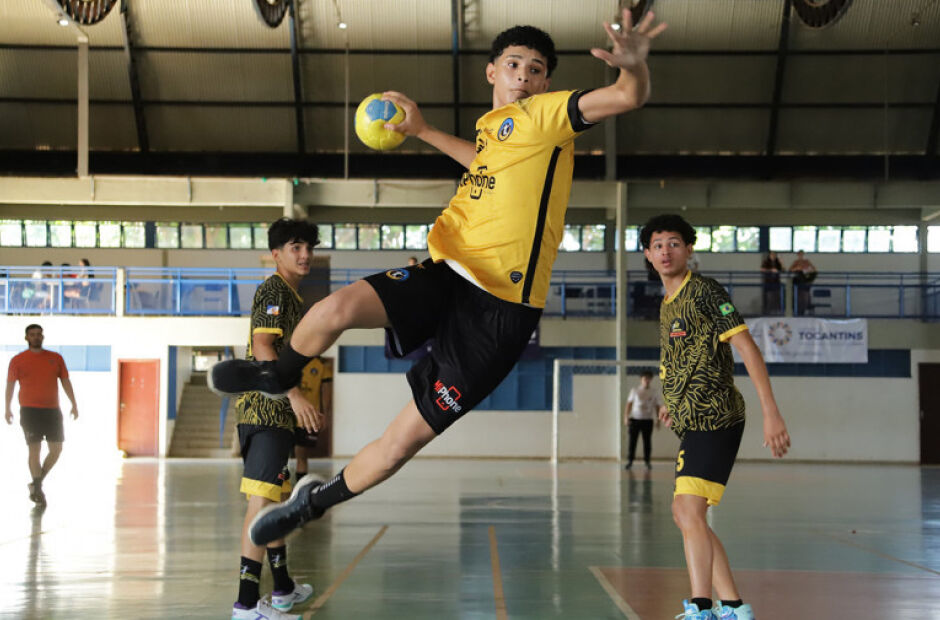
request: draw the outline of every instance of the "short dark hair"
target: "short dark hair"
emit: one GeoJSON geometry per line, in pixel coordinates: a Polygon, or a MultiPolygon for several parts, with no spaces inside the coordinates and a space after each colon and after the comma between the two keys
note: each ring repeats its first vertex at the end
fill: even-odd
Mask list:
{"type": "Polygon", "coordinates": [[[640,240],[643,249],[649,249],[651,238],[654,233],[661,232],[676,232],[680,234],[683,240],[686,245],[694,245],[696,240],[696,231],[692,226],[679,215],[671,214],[664,214],[653,217],[647,221],[640,233],[640,240]]]}
{"type": "Polygon", "coordinates": [[[319,235],[317,226],[305,220],[293,219],[284,217],[279,219],[271,224],[268,230],[268,246],[270,250],[278,249],[289,243],[301,241],[310,244],[312,248],[319,244],[319,235]]]}
{"type": "Polygon", "coordinates": [[[28,332],[32,329],[37,329],[37,328],[41,330],[44,329],[38,324],[29,324],[25,329],[24,333],[28,334],[28,332]]]}
{"type": "Polygon", "coordinates": [[[640,373],[640,378],[646,377],[652,379],[653,375],[652,371],[648,370],[645,370],[640,373]]]}
{"type": "Polygon", "coordinates": [[[514,26],[497,35],[492,43],[490,56],[488,62],[492,63],[502,54],[506,47],[517,45],[526,47],[535,50],[544,56],[547,62],[547,76],[550,77],[557,65],[557,59],[554,42],[548,34],[540,29],[533,26],[514,26]]]}

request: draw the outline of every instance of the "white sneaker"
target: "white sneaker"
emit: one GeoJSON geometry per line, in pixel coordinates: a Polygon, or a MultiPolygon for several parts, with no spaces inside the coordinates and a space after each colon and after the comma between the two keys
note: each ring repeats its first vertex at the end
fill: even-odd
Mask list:
{"type": "Polygon", "coordinates": [[[271,596],[272,601],[272,605],[275,609],[283,611],[288,611],[296,604],[302,604],[309,600],[314,594],[314,589],[312,585],[308,584],[301,584],[295,582],[295,586],[292,592],[286,593],[273,592],[271,596]]]}
{"type": "Polygon", "coordinates": [[[273,608],[267,594],[259,600],[255,608],[249,609],[242,609],[237,607],[233,607],[232,614],[232,620],[301,620],[301,615],[287,614],[273,608]]]}

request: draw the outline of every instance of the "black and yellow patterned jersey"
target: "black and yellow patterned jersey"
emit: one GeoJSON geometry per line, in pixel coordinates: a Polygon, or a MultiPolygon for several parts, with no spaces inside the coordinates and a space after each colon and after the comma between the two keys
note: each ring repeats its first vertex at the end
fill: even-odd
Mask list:
{"type": "Polygon", "coordinates": [[[715,280],[695,274],[690,271],[674,295],[663,300],[660,312],[661,346],[661,363],[660,372],[665,402],[673,421],[672,428],[681,438],[686,430],[704,431],[728,428],[744,420],[745,404],[733,381],[733,356],[727,339],[748,328],[733,305],[727,291],[715,280]]]}
{"type": "Polygon", "coordinates": [[[461,178],[456,195],[436,221],[428,237],[429,253],[435,261],[450,259],[461,265],[483,289],[503,300],[544,308],[552,267],[562,238],[573,173],[573,139],[590,126],[582,121],[578,105],[581,91],[560,91],[532,96],[490,111],[476,121],[476,155],[470,168],[461,178]]]}
{"type": "Polygon", "coordinates": [[[333,378],[332,371],[332,364],[327,363],[322,357],[316,356],[304,367],[299,388],[303,394],[317,409],[320,413],[324,411],[324,405],[322,395],[322,389],[324,384],[331,383],[333,378]]]}
{"type": "MultiPolygon", "coordinates": [[[[252,335],[260,333],[275,334],[274,349],[279,353],[303,315],[302,298],[280,275],[275,273],[259,286],[253,300],[248,343],[247,359],[254,359],[252,348],[252,335]]],[[[269,399],[256,392],[250,392],[240,396],[236,402],[236,410],[238,414],[238,423],[245,424],[273,426],[293,430],[295,423],[295,417],[289,402],[286,398],[277,400],[269,399]]]]}

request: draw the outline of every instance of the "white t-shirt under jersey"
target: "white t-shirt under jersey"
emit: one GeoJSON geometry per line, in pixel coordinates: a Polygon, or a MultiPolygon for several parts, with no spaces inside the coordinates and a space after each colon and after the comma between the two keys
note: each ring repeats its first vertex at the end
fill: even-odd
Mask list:
{"type": "Polygon", "coordinates": [[[633,403],[629,418],[640,420],[651,420],[656,418],[659,407],[663,404],[662,399],[658,392],[650,388],[644,388],[640,385],[631,389],[628,398],[628,402],[633,403]]]}

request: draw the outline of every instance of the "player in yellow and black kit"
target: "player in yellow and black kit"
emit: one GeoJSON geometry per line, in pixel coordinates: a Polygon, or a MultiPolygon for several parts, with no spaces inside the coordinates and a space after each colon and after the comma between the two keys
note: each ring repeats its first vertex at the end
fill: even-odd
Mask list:
{"type": "Polygon", "coordinates": [[[682,533],[692,589],[691,599],[683,601],[685,619],[754,620],[750,605],[744,604],[736,588],[724,548],[706,521],[707,507],[719,504],[735,461],[744,428],[745,402],[734,385],[731,345],[739,352],[760,397],[764,421],[764,441],[776,458],[786,454],[791,441],[774,399],[763,358],[727,292],[717,281],[690,272],[686,265],[696,239],[696,232],[681,216],[665,215],[652,218],[644,227],[640,236],[645,255],[659,274],[667,294],[660,309],[661,375],[665,404],[660,413],[661,419],[676,432],[682,442],[677,456],[673,516],[682,533]],[[712,611],[712,587],[721,601],[712,611]]]}
{"type": "Polygon", "coordinates": [[[301,321],[275,368],[276,382],[265,364],[250,373],[246,363],[224,362],[214,367],[210,376],[215,391],[233,394],[248,389],[274,390],[296,384],[306,360],[325,351],[347,328],[387,328],[394,351],[403,356],[433,336],[433,349],[406,374],[414,396],[378,439],[364,447],[338,476],[322,486],[302,479],[288,503],[261,514],[251,528],[252,540],[262,541],[281,536],[331,507],[387,479],[418,451],[486,397],[512,369],[527,344],[541,316],[558,247],[562,237],[573,172],[573,142],[578,134],[601,120],[642,106],[649,94],[649,76],[646,61],[650,43],[666,26],[654,25],[651,13],[633,30],[629,10],[625,10],[622,30],[605,25],[613,50],[594,49],[591,54],[620,70],[615,84],[589,91],[547,92],[557,60],[552,39],[538,28],[517,25],[495,37],[484,76],[493,87],[493,108],[477,121],[474,143],[441,132],[426,123],[416,103],[394,90],[383,95],[406,110],[405,121],[390,128],[419,138],[460,162],[466,169],[455,196],[436,221],[427,239],[431,258],[416,266],[390,269],[343,288],[314,306],[301,321]]]}
{"type": "MultiPolygon", "coordinates": [[[[253,545],[247,534],[248,526],[262,508],[274,502],[281,502],[291,490],[287,464],[294,447],[295,420],[312,432],[318,429],[322,421],[319,411],[295,387],[283,399],[271,399],[258,392],[247,392],[236,401],[237,427],[244,467],[240,490],[249,497],[242,535],[238,601],[233,606],[232,618],[281,620],[300,617],[284,613],[295,605],[309,600],[314,592],[312,586],[293,582],[288,572],[286,548],[284,540],[274,540],[263,546],[253,545]],[[266,551],[274,580],[274,591],[270,597],[260,598],[260,577],[266,551]]],[[[248,360],[276,360],[303,315],[302,299],[297,292],[301,279],[309,272],[313,247],[318,243],[318,227],[305,221],[282,218],[271,225],[268,231],[269,246],[278,270],[259,286],[253,299],[247,355],[248,360]]]]}

